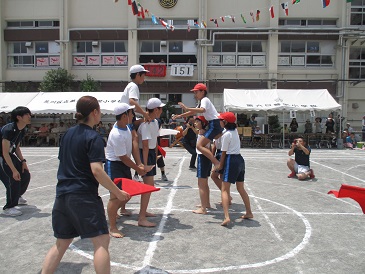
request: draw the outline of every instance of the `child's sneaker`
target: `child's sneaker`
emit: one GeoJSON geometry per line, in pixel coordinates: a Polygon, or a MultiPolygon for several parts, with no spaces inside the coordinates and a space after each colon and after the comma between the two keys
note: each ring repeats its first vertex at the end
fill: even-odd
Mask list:
{"type": "Polygon", "coordinates": [[[310,179],[316,178],[315,177],[313,170],[313,169],[308,170],[311,172],[310,175],[310,179]]]}
{"type": "Polygon", "coordinates": [[[18,200],[18,205],[27,205],[27,200],[20,196],[18,200]]]}
{"type": "Polygon", "coordinates": [[[164,181],[168,181],[168,180],[165,174],[162,174],[161,176],[161,180],[164,181]]]}
{"type": "Polygon", "coordinates": [[[296,177],[296,173],[294,172],[290,173],[287,177],[289,178],[293,178],[296,177]]]}
{"type": "Polygon", "coordinates": [[[22,215],[22,212],[21,211],[16,209],[17,208],[8,208],[4,210],[3,209],[3,213],[4,215],[13,217],[22,215]]]}

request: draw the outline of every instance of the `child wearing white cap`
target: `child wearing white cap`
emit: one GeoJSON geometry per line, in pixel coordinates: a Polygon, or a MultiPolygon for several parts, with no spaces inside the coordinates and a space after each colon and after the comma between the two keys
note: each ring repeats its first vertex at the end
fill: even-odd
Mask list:
{"type": "MultiPolygon", "coordinates": [[[[139,103],[140,94],[138,85],[142,84],[144,82],[146,73],[150,72],[141,65],[137,64],[131,67],[129,71],[130,71],[130,75],[131,81],[125,88],[122,94],[121,98],[121,102],[134,106],[136,112],[142,114],[147,121],[150,121],[150,119],[147,112],[143,110],[139,103]]],[[[136,132],[140,123],[143,121],[141,120],[136,120],[134,116],[131,123],[133,124],[132,131],[133,143],[134,143],[133,147],[133,151],[132,153],[135,160],[137,164],[141,163],[139,158],[138,145],[138,137],[136,132]]],[[[139,181],[137,172],[134,177],[134,180],[139,181]]]]}
{"type": "MultiPolygon", "coordinates": [[[[106,162],[104,166],[105,171],[114,182],[114,178],[123,178],[132,179],[131,168],[137,171],[141,175],[145,175],[144,167],[139,166],[131,160],[132,146],[132,136],[131,131],[128,125],[131,121],[133,117],[133,113],[132,111],[135,107],[125,103],[122,103],[115,106],[114,113],[116,117],[116,122],[110,132],[105,152],[106,156],[106,162]]],[[[110,228],[109,233],[112,237],[119,238],[125,237],[123,233],[119,231],[116,225],[117,211],[120,206],[122,215],[129,215],[132,213],[125,209],[126,202],[120,202],[113,193],[110,193],[110,197],[107,208],[110,228]]]]}
{"type": "MultiPolygon", "coordinates": [[[[159,134],[159,127],[158,122],[155,118],[159,118],[162,112],[162,107],[165,106],[158,98],[152,98],[148,100],[146,107],[152,122],[144,122],[139,126],[138,131],[139,146],[140,154],[140,158],[147,171],[147,165],[152,165],[156,164],[157,154],[157,138],[159,134]]],[[[147,209],[151,194],[149,193],[141,195],[140,213],[139,214],[138,225],[146,227],[152,227],[156,226],[156,223],[149,222],[146,217],[153,217],[157,216],[151,213],[147,212],[147,209]]],[[[143,178],[143,183],[154,186],[154,177],[156,174],[156,166],[151,171],[147,172],[147,173],[143,178]]]]}

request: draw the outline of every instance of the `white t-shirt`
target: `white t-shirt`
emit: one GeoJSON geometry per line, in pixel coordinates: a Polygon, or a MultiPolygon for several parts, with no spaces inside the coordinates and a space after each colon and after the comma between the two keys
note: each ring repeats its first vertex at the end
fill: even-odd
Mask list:
{"type": "Polygon", "coordinates": [[[205,97],[201,99],[200,104],[200,108],[204,108],[205,110],[205,112],[203,114],[207,121],[212,121],[210,120],[218,119],[218,115],[219,115],[211,101],[206,97],[205,97]]]}
{"type": "Polygon", "coordinates": [[[222,138],[221,138],[222,136],[226,131],[225,127],[222,132],[222,134],[218,139],[214,139],[213,141],[217,150],[222,148],[222,138]]]}
{"type": "MultiPolygon", "coordinates": [[[[204,137],[204,135],[200,134],[198,134],[197,137],[197,143],[198,143],[200,138],[204,137]]],[[[209,149],[210,149],[210,142],[208,142],[208,143],[205,147],[209,149]]],[[[198,154],[202,154],[202,152],[196,148],[197,155],[198,154]]]]}
{"type": "Polygon", "coordinates": [[[121,103],[127,103],[129,106],[129,99],[131,98],[136,100],[137,101],[139,100],[139,96],[140,96],[138,85],[133,82],[130,82],[126,87],[123,92],[121,98],[121,103]]]}
{"type": "Polygon", "coordinates": [[[110,131],[107,143],[107,146],[105,150],[106,159],[110,161],[121,161],[119,157],[122,156],[126,155],[130,158],[131,157],[132,149],[132,136],[129,127],[125,128],[126,129],[117,127],[116,123],[115,123],[111,131],[110,131]]]}
{"type": "Polygon", "coordinates": [[[149,122],[144,122],[139,126],[138,130],[139,148],[141,149],[143,148],[142,141],[144,140],[148,140],[148,143],[149,149],[155,149],[157,145],[157,138],[159,135],[159,127],[158,122],[156,119],[148,123],[149,122]]]}
{"type": "Polygon", "coordinates": [[[226,154],[240,154],[240,142],[239,135],[237,129],[233,130],[227,130],[225,134],[221,136],[222,142],[222,146],[221,150],[224,151],[226,151],[226,154]]]}

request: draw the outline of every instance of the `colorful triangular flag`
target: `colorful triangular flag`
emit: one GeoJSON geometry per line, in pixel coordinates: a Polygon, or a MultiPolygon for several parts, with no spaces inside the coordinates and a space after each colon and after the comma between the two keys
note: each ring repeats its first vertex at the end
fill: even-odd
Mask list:
{"type": "Polygon", "coordinates": [[[144,10],[140,3],[138,1],[138,16],[141,17],[143,18],[141,19],[145,19],[145,15],[144,10]]]}
{"type": "Polygon", "coordinates": [[[271,6],[269,9],[269,11],[272,19],[273,18],[275,17],[274,12],[274,6],[271,6]]]}
{"type": "Polygon", "coordinates": [[[155,15],[152,14],[151,19],[152,19],[152,23],[155,25],[158,25],[159,24],[157,18],[156,19],[155,15]]]}
{"type": "MultiPolygon", "coordinates": [[[[128,5],[132,5],[132,0],[128,0],[128,5]]],[[[117,0],[117,1],[118,1],[119,0],[117,0]]]]}
{"type": "Polygon", "coordinates": [[[255,19],[253,11],[252,12],[251,10],[250,15],[254,24],[255,20],[255,19]]]}
{"type": "Polygon", "coordinates": [[[241,17],[244,23],[246,24],[247,23],[242,13],[241,16],[241,17]]]}
{"type": "Polygon", "coordinates": [[[216,19],[210,19],[210,21],[212,21],[215,25],[216,23],[216,27],[219,27],[218,22],[218,20],[216,19]]]}
{"type": "Polygon", "coordinates": [[[133,16],[134,15],[138,15],[138,7],[136,2],[134,0],[131,5],[132,7],[133,16]]]}
{"type": "Polygon", "coordinates": [[[257,10],[256,13],[256,21],[259,21],[260,19],[260,10],[257,10]]]}
{"type": "Polygon", "coordinates": [[[286,16],[288,16],[288,2],[284,2],[286,3],[281,3],[282,9],[284,9],[286,16]]]}
{"type": "Polygon", "coordinates": [[[322,0],[323,4],[323,8],[325,8],[330,5],[330,0],[322,0]]]}
{"type": "Polygon", "coordinates": [[[292,0],[292,3],[293,5],[299,3],[301,1],[299,0],[292,0]]]}

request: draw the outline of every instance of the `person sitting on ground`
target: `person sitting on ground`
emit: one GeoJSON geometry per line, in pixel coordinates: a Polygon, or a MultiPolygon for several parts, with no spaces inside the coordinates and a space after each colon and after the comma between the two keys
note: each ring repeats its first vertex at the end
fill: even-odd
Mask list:
{"type": "Polygon", "coordinates": [[[355,147],[356,147],[357,141],[356,143],[355,134],[353,133],[354,132],[350,133],[350,135],[346,137],[345,146],[346,147],[352,149],[355,147]]]}
{"type": "Polygon", "coordinates": [[[310,169],[310,163],[309,159],[311,151],[311,149],[305,142],[302,138],[298,138],[294,140],[291,148],[288,153],[289,157],[295,154],[295,159],[289,158],[287,162],[287,165],[291,172],[288,176],[288,178],[293,178],[296,176],[300,180],[304,180],[308,178],[312,179],[316,177],[315,176],[313,170],[314,169],[310,169]]]}

